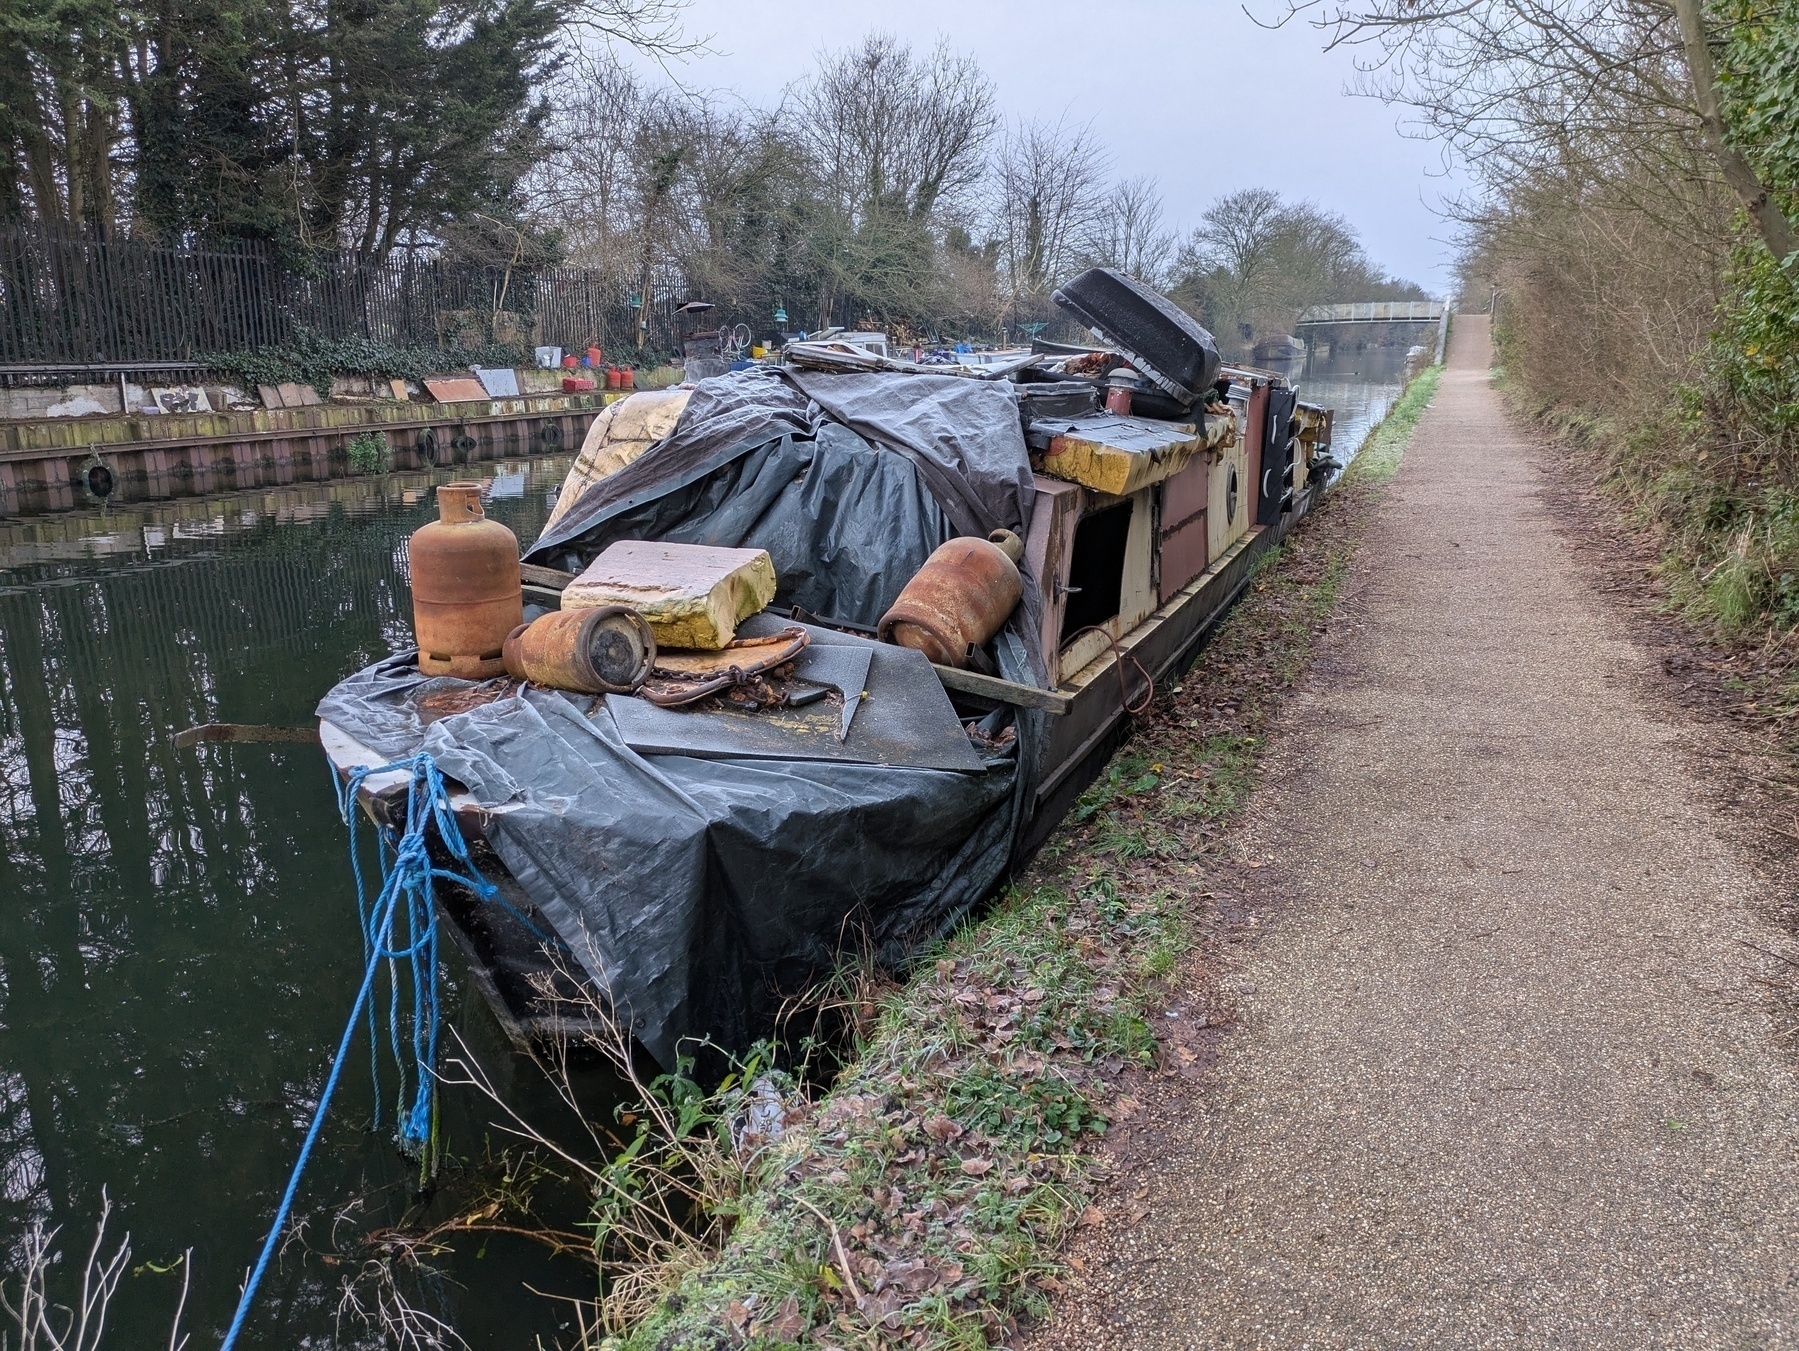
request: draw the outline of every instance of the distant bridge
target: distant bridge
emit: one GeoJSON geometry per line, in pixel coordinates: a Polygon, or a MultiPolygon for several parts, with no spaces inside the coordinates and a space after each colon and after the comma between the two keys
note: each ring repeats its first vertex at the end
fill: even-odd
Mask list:
{"type": "Polygon", "coordinates": [[[1408,322],[1440,322],[1445,312],[1445,301],[1376,301],[1313,306],[1302,311],[1295,327],[1330,324],[1408,322]]]}

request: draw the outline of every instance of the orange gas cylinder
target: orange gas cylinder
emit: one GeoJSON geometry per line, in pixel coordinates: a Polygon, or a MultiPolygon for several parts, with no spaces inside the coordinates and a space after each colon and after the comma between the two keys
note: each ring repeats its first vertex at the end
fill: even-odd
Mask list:
{"type": "Polygon", "coordinates": [[[523,621],[519,546],[512,530],[484,516],[479,482],[451,482],[437,488],[440,519],[425,525],[411,535],[408,552],[414,607],[414,626],[422,673],[483,680],[505,674],[502,649],[507,635],[523,621]]]}
{"type": "Polygon", "coordinates": [[[881,640],[923,651],[935,664],[959,668],[967,665],[970,649],[982,646],[998,632],[1022,597],[1022,583],[1017,564],[1023,555],[1023,542],[1010,530],[996,530],[986,539],[959,536],[938,547],[903,589],[891,608],[881,618],[877,632],[881,640]]]}
{"type": "Polygon", "coordinates": [[[569,610],[552,611],[514,629],[504,642],[505,670],[514,678],[553,688],[594,694],[635,692],[647,679],[658,654],[652,629],[637,612],[623,605],[607,605],[569,610]]]}
{"type": "Polygon", "coordinates": [[[619,373],[620,379],[620,388],[627,391],[634,390],[634,369],[628,366],[620,369],[619,373]]]}

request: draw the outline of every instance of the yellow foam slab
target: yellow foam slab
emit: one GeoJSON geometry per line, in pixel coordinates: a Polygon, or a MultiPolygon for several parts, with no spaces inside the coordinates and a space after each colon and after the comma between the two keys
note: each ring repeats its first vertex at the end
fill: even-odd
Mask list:
{"type": "Polygon", "coordinates": [[[562,592],[562,609],[588,608],[609,604],[626,604],[639,612],[650,625],[659,647],[721,649],[733,640],[736,623],[766,607],[775,594],[777,579],[768,551],[647,541],[620,541],[611,546],[562,592]]]}

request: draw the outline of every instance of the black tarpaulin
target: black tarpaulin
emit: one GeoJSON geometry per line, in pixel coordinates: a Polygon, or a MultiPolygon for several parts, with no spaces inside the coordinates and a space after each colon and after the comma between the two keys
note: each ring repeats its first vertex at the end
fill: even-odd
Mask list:
{"type": "MultiPolygon", "coordinates": [[[[534,688],[427,725],[417,699],[446,682],[423,679],[405,654],[346,679],[321,702],[318,714],[389,759],[423,747],[484,806],[496,808],[487,830],[498,856],[658,1059],[669,1065],[684,1039],[702,1036],[735,1048],[770,1030],[779,1006],[858,946],[894,966],[977,904],[1007,869],[1034,785],[1043,715],[1020,714],[1016,747],[972,772],[822,761],[641,755],[626,746],[601,702],[534,688]]],[[[1020,529],[1029,515],[1029,465],[1011,388],[950,378],[877,375],[807,379],[819,397],[760,369],[701,383],[671,437],[590,491],[529,552],[532,560],[577,569],[617,538],[653,538],[770,549],[780,582],[776,603],[872,626],[920,563],[966,519],[1020,529]]],[[[1006,678],[1038,684],[1037,626],[1018,614],[994,642],[994,659],[1006,678]]]]}

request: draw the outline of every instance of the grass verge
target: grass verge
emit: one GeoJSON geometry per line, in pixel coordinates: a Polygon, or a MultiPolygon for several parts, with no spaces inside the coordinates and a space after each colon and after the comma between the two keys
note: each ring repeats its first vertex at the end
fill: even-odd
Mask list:
{"type": "Polygon", "coordinates": [[[1059,1283],[1057,1250],[1072,1227],[1099,1219],[1091,1204],[1099,1163],[1092,1151],[1115,1117],[1135,1109],[1123,1086],[1134,1072],[1166,1061],[1148,1016],[1194,938],[1203,903],[1203,855],[1219,851],[1229,819],[1250,793],[1271,720],[1307,664],[1336,602],[1368,510],[1394,472],[1441,372],[1433,367],[1415,380],[1321,507],[1264,563],[1191,672],[1160,694],[1125,746],[1037,859],[989,912],[920,960],[910,981],[882,998],[853,1059],[824,1098],[789,1127],[738,1199],[732,1235],[722,1250],[664,1270],[661,1299],[630,1331],[599,1343],[610,1351],[679,1351],[790,1346],[975,1348],[1003,1340],[1020,1315],[1040,1314],[1059,1283]]]}

